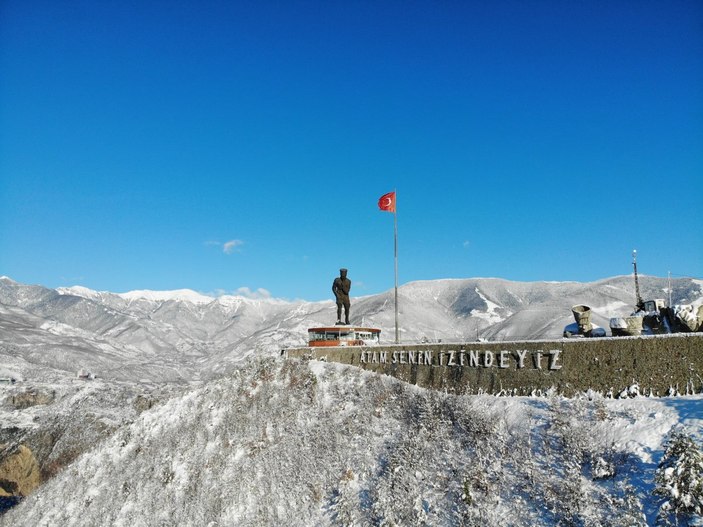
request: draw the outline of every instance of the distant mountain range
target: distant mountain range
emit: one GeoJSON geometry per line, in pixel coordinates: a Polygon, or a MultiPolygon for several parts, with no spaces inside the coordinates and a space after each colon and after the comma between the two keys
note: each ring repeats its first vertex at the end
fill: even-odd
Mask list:
{"type": "MultiPolygon", "coordinates": [[[[138,291],[121,294],[95,291],[82,287],[52,289],[18,283],[4,276],[0,280],[0,377],[10,375],[48,380],[84,369],[100,377],[117,380],[162,381],[204,380],[225,374],[251,355],[276,355],[282,348],[305,345],[308,327],[332,325],[337,311],[332,301],[315,302],[254,299],[236,296],[210,297],[189,290],[169,291],[138,291]]],[[[491,278],[453,279],[411,282],[399,288],[400,337],[403,343],[474,341],[478,338],[490,340],[527,340],[561,338],[563,327],[572,322],[571,305],[584,304],[591,306],[593,322],[607,329],[609,317],[630,314],[636,301],[632,276],[620,276],[593,282],[516,282],[491,278]]],[[[394,341],[394,297],[392,290],[381,294],[352,299],[352,324],[382,328],[382,343],[394,341]]],[[[703,280],[680,278],[672,280],[672,304],[703,303],[703,280]]],[[[668,298],[668,279],[641,275],[640,284],[643,299],[668,298]]]]}

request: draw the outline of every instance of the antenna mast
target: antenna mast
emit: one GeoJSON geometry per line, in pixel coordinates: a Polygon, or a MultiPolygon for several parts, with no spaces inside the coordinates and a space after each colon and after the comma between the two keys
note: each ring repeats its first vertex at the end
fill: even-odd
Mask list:
{"type": "Polygon", "coordinates": [[[641,297],[638,278],[637,265],[636,259],[637,255],[637,251],[633,250],[632,254],[633,258],[634,278],[635,282],[636,298],[636,307],[639,311],[644,308],[644,304],[641,297]]]}

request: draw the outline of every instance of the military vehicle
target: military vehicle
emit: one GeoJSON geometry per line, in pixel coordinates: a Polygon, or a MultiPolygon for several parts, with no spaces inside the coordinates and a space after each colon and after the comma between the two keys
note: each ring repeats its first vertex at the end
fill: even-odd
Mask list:
{"type": "MultiPolygon", "coordinates": [[[[640,293],[639,281],[636,258],[637,254],[636,249],[633,253],[633,260],[635,291],[635,311],[629,316],[611,318],[609,323],[612,337],[695,332],[703,331],[703,306],[683,305],[668,305],[666,300],[662,299],[643,300],[640,293]]],[[[576,305],[571,308],[576,322],[568,325],[564,329],[563,334],[564,338],[583,337],[606,337],[605,330],[591,323],[591,308],[584,305],[576,305]]]]}
{"type": "Polygon", "coordinates": [[[637,268],[636,249],[633,253],[633,260],[636,309],[629,317],[616,317],[609,319],[612,336],[635,336],[645,334],[662,334],[703,331],[703,306],[683,305],[669,306],[665,299],[654,299],[645,301],[641,298],[637,268]]]}

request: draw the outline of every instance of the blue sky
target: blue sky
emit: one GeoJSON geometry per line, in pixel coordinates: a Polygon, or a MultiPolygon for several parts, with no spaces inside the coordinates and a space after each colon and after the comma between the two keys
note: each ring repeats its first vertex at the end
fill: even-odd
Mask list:
{"type": "Polygon", "coordinates": [[[698,1],[506,1],[484,2],[420,1],[181,2],[4,0],[0,5],[0,275],[51,287],[75,285],[116,292],[189,288],[206,293],[262,290],[276,298],[330,299],[332,279],[347,266],[355,297],[393,288],[393,215],[376,209],[379,196],[398,189],[399,282],[442,278],[499,277],[518,281],[561,280],[589,281],[631,272],[631,250],[637,248],[641,273],[703,277],[703,4],[698,1]]]}

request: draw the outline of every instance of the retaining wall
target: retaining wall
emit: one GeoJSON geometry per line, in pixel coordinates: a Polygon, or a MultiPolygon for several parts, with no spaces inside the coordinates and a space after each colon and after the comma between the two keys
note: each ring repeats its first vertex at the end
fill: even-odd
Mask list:
{"type": "Polygon", "coordinates": [[[636,384],[641,394],[666,395],[673,389],[680,393],[700,393],[703,389],[703,333],[670,335],[593,339],[568,339],[549,341],[539,341],[406,345],[389,345],[365,347],[296,348],[284,350],[284,356],[332,361],[357,366],[370,371],[386,374],[417,385],[449,392],[470,394],[503,392],[522,395],[553,390],[567,396],[590,390],[616,395],[636,384]]]}

